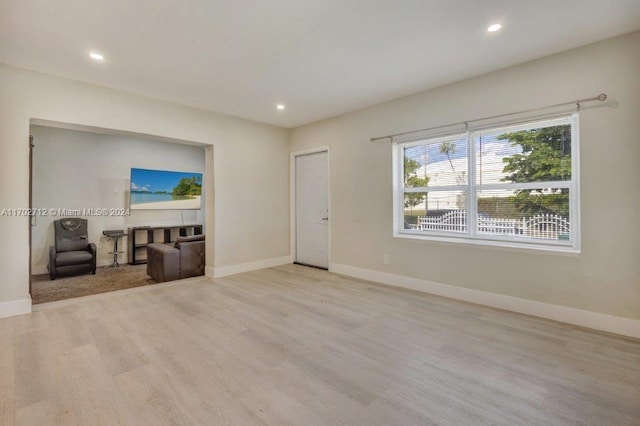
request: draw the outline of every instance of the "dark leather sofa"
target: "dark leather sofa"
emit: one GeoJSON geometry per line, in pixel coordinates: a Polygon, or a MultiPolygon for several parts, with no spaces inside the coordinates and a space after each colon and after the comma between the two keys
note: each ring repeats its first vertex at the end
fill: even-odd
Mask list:
{"type": "Polygon", "coordinates": [[[51,281],[60,275],[67,275],[85,273],[95,274],[96,270],[97,249],[95,244],[88,241],[87,220],[79,218],[65,218],[54,221],[54,245],[49,248],[49,263],[48,268],[51,281]]]}
{"type": "Polygon", "coordinates": [[[152,243],[147,246],[147,274],[158,282],[162,282],[204,275],[205,263],[205,235],[197,235],[188,237],[179,237],[173,245],[161,243],[152,243]]]}

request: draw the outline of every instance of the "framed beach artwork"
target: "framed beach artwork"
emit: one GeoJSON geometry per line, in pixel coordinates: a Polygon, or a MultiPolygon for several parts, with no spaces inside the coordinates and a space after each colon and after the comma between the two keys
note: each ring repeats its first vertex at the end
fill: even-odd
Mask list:
{"type": "Polygon", "coordinates": [[[201,209],[202,181],[202,173],[192,172],[184,172],[131,168],[130,205],[131,210],[197,209],[201,209]]]}

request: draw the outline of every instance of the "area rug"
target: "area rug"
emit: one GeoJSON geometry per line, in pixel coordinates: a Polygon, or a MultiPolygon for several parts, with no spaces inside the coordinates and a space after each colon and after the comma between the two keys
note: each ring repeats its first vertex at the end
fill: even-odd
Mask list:
{"type": "Polygon", "coordinates": [[[154,279],[146,275],[146,264],[140,265],[125,265],[114,268],[110,266],[97,268],[96,275],[87,274],[78,276],[60,277],[51,281],[48,274],[32,276],[32,303],[37,304],[83,296],[148,285],[157,283],[154,279]]]}

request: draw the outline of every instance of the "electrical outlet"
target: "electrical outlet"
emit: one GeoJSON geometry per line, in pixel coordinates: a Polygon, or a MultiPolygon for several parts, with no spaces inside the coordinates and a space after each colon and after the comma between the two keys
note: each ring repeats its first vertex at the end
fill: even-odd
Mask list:
{"type": "Polygon", "coordinates": [[[389,264],[389,258],[388,254],[384,254],[382,260],[383,264],[389,264]]]}

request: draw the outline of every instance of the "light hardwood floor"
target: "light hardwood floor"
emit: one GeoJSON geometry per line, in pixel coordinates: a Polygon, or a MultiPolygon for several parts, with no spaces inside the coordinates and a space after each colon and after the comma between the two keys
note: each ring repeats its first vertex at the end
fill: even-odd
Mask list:
{"type": "Polygon", "coordinates": [[[307,425],[540,424],[640,425],[640,341],[405,290],[391,288],[306,267],[290,265],[213,280],[202,278],[97,296],[43,308],[34,314],[0,320],[0,425],[97,425],[234,424],[307,425]]]}

